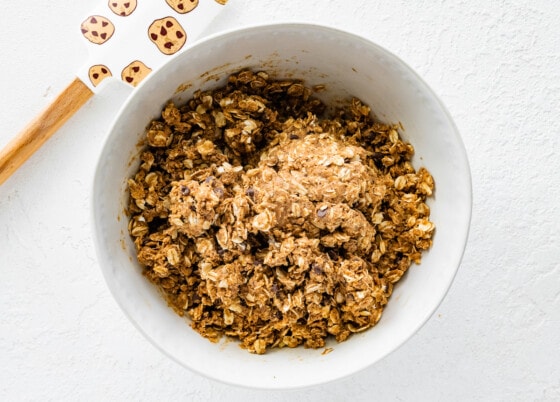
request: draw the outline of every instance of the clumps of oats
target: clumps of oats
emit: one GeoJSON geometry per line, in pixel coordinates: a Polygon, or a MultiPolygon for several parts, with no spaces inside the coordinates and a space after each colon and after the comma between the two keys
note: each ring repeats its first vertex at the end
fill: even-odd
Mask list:
{"type": "Polygon", "coordinates": [[[323,348],[327,337],[332,336],[340,342],[375,325],[380,318],[395,285],[413,262],[420,263],[422,251],[431,247],[434,225],[429,219],[430,210],[425,201],[434,189],[433,179],[426,169],[415,170],[409,162],[414,148],[400,139],[395,125],[382,124],[372,118],[370,108],[357,99],[352,99],[346,108],[327,118],[322,115],[326,107],[301,82],[292,80],[271,80],[265,72],[242,71],[231,76],[226,86],[212,91],[198,92],[184,105],[167,104],[160,119],[152,122],[146,134],[147,146],[136,174],[129,181],[129,229],[147,278],[160,288],[171,306],[178,314],[190,317],[193,329],[214,342],[224,335],[240,339],[242,348],[260,354],[273,347],[297,347],[323,348]]]}

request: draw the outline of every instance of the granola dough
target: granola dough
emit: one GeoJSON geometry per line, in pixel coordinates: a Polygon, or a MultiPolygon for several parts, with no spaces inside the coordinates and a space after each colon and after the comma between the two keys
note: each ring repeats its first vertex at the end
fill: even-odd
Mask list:
{"type": "Polygon", "coordinates": [[[434,181],[426,169],[415,170],[409,162],[414,148],[400,139],[395,125],[381,124],[371,117],[370,108],[357,99],[352,99],[346,108],[324,118],[325,105],[312,96],[313,90],[296,81],[273,81],[263,72],[242,71],[230,77],[226,86],[212,91],[198,92],[184,106],[166,105],[160,119],[153,121],[147,131],[147,146],[141,157],[140,169],[129,181],[129,229],[147,278],[161,289],[171,307],[180,315],[188,314],[193,329],[214,342],[224,335],[237,338],[248,351],[260,354],[273,347],[324,347],[328,335],[342,342],[353,333],[366,330],[378,322],[395,285],[413,262],[420,263],[422,251],[430,248],[434,229],[425,200],[433,193],[434,181]]]}

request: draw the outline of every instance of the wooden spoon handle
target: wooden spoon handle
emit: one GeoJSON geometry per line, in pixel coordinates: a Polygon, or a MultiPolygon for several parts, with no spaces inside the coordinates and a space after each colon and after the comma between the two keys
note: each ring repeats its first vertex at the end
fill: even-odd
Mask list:
{"type": "Polygon", "coordinates": [[[0,185],[5,181],[48,139],[94,94],[80,79],[76,78],[58,95],[54,101],[33,120],[14,138],[0,152],[0,185]]]}

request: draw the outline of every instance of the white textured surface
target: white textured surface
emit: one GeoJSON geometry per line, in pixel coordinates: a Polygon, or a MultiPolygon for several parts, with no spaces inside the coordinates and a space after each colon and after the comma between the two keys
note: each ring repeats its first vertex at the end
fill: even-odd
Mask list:
{"type": "MultiPolygon", "coordinates": [[[[560,248],[559,244],[560,154],[560,35],[558,29],[560,3],[549,1],[460,1],[406,2],[300,0],[234,0],[222,17],[220,27],[231,28],[251,20],[270,21],[297,19],[323,22],[366,36],[400,56],[422,75],[448,107],[462,133],[473,172],[474,205],[471,235],[462,266],[449,294],[434,317],[408,343],[380,363],[348,379],[317,388],[296,391],[264,393],[222,385],[197,376],[164,357],[135,330],[111,298],[94,257],[89,220],[89,195],[95,161],[110,121],[129,90],[116,83],[95,97],[0,189],[0,400],[232,400],[236,401],[441,400],[560,400],[560,248]]],[[[1,147],[70,81],[86,56],[75,24],[89,11],[89,1],[35,1],[32,8],[7,1],[0,16],[0,85],[1,147]]]]}

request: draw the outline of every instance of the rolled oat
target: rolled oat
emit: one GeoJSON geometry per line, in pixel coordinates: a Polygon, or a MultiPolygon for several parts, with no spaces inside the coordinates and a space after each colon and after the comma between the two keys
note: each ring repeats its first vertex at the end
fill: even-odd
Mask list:
{"type": "Polygon", "coordinates": [[[372,118],[370,108],[357,99],[327,118],[323,116],[325,107],[302,82],[294,80],[271,80],[267,73],[246,70],[230,76],[226,86],[212,91],[198,92],[183,106],[169,103],[148,129],[139,169],[129,181],[129,231],[135,243],[139,262],[145,267],[145,276],[163,292],[169,304],[178,314],[190,317],[192,327],[208,339],[216,341],[223,335],[238,338],[248,351],[261,354],[274,347],[297,347],[324,348],[326,338],[332,336],[340,342],[377,324],[395,285],[413,262],[420,263],[422,251],[430,248],[435,227],[429,219],[430,210],[425,201],[433,192],[435,182],[425,167],[416,171],[409,162],[414,148],[399,137],[398,126],[378,122],[372,118]]]}

